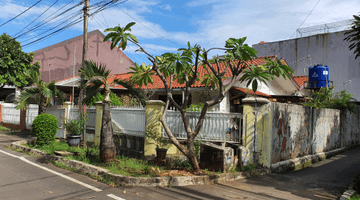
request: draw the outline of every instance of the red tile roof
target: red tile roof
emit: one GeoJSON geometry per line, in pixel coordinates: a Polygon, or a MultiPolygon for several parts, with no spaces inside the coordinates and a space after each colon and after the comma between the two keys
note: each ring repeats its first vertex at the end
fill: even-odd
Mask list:
{"type": "MultiPolygon", "coordinates": [[[[159,77],[155,74],[153,74],[152,77],[154,84],[149,83],[147,86],[143,85],[141,89],[164,89],[165,87],[163,83],[159,77]]],[[[247,64],[252,65],[258,65],[265,64],[265,58],[274,59],[277,57],[275,56],[266,56],[264,57],[259,57],[247,62],[247,64]]],[[[118,79],[129,80],[131,74],[119,74],[110,78],[109,80],[110,84],[116,77],[118,79]]],[[[199,80],[206,74],[206,70],[202,67],[198,67],[199,76],[199,80]]],[[[186,84],[181,84],[175,81],[173,81],[173,88],[184,88],[186,84]]],[[[196,81],[192,87],[204,87],[204,85],[202,85],[200,81],[196,81]]],[[[232,76],[231,70],[229,69],[228,69],[225,74],[224,76],[228,78],[232,76]]],[[[220,69],[221,71],[225,69],[227,67],[223,64],[225,63],[220,63],[220,69]]],[[[116,85],[111,88],[124,89],[124,87],[120,85],[116,85]]],[[[214,63],[213,66],[216,70],[216,66],[214,63]]],[[[170,77],[168,77],[167,80],[170,81],[170,77]]],[[[243,68],[244,64],[242,64],[243,68]]]]}
{"type": "MultiPolygon", "coordinates": [[[[236,87],[232,87],[235,89],[244,93],[254,94],[253,90],[245,88],[236,87]]],[[[257,91],[256,90],[255,95],[259,96],[270,97],[271,97],[270,95],[257,91]]]]}
{"type": "Polygon", "coordinates": [[[307,81],[309,80],[307,75],[302,75],[304,76],[293,76],[293,78],[298,85],[301,86],[307,81]]]}

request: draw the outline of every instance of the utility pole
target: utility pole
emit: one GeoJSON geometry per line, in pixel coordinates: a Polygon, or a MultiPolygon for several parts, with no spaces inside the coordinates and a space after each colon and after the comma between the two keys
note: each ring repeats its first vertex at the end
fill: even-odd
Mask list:
{"type": "MultiPolygon", "coordinates": [[[[84,62],[86,58],[87,48],[88,41],[87,39],[88,25],[89,7],[89,1],[91,0],[84,0],[85,4],[83,9],[84,11],[84,26],[83,41],[83,45],[82,64],[82,68],[84,68],[84,62]]],[[[82,103],[82,102],[84,98],[86,90],[86,88],[80,90],[79,99],[79,111],[81,116],[82,114],[85,118],[86,110],[85,112],[85,108],[82,103]]],[[[85,150],[86,146],[86,130],[84,130],[83,137],[84,143],[83,147],[85,150]]],[[[83,82],[83,80],[81,77],[81,82],[83,82]]]]}
{"type": "MultiPolygon", "coordinates": [[[[89,1],[91,0],[84,0],[85,4],[83,9],[84,11],[84,25],[83,42],[83,46],[82,63],[82,68],[84,68],[84,62],[86,58],[87,48],[88,41],[87,39],[88,25],[89,7],[89,1]]],[[[81,89],[80,91],[79,98],[79,109],[80,113],[85,114],[85,112],[82,103],[83,100],[85,95],[85,89],[81,89]]],[[[81,78],[81,82],[83,81],[81,78]]]]}

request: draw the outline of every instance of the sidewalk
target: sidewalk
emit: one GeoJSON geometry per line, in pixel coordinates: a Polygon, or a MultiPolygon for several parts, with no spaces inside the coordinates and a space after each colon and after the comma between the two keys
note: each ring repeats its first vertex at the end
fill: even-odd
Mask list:
{"type": "Polygon", "coordinates": [[[227,187],[237,188],[249,192],[259,193],[273,197],[284,199],[336,199],[340,197],[356,175],[360,173],[360,149],[359,147],[343,153],[299,171],[285,174],[272,174],[267,176],[259,177],[253,179],[239,180],[232,183],[221,184],[227,187]],[[291,194],[292,198],[287,198],[287,194],[291,194]],[[294,194],[297,198],[294,198],[294,194]]]}
{"type": "Polygon", "coordinates": [[[9,131],[2,131],[4,132],[0,132],[0,145],[6,147],[10,146],[11,143],[14,142],[21,140],[28,140],[34,137],[30,132],[15,132],[10,133],[9,131]]]}

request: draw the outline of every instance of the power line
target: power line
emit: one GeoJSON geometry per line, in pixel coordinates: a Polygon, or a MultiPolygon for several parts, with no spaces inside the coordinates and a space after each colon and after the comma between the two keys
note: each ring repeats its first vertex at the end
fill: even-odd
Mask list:
{"type": "Polygon", "coordinates": [[[99,26],[103,29],[105,29],[99,24],[101,23],[102,24],[105,26],[106,26],[100,19],[95,16],[93,16],[93,18],[99,26]],[[100,23],[99,23],[99,22],[100,22],[100,23]]]}
{"type": "MultiPolygon", "coordinates": [[[[61,16],[75,8],[80,5],[82,4],[80,3],[79,3],[69,8],[57,15],[48,20],[47,19],[60,10],[70,3],[72,2],[72,1],[70,2],[48,17],[36,25],[31,28],[26,32],[22,34],[15,37],[15,39],[19,38],[31,32],[36,31],[37,28],[38,30],[38,28],[43,26],[55,19],[61,16]]],[[[81,13],[79,10],[77,13],[81,14],[81,13]]],[[[64,16],[63,20],[65,18],[64,16]]]]}
{"type": "MultiPolygon", "coordinates": [[[[62,27],[55,31],[34,41],[28,43],[22,46],[22,47],[26,47],[30,45],[34,44],[43,40],[46,38],[58,33],[66,29],[79,23],[84,20],[81,18],[77,20],[74,20],[71,22],[62,27]]],[[[114,5],[118,5],[122,3],[126,2],[129,0],[125,0],[121,2],[117,3],[114,3],[116,2],[112,0],[108,2],[103,4],[97,4],[100,5],[98,9],[93,12],[94,13],[89,14],[89,16],[92,16],[106,9],[113,7],[114,5]]],[[[68,19],[54,27],[49,30],[51,30],[72,19],[75,19],[72,17],[68,18],[68,19]]],[[[50,31],[48,30],[49,31],[44,31],[46,32],[50,31]]],[[[101,1],[104,2],[106,1],[101,1]]]]}
{"type": "Polygon", "coordinates": [[[34,22],[39,18],[45,13],[60,0],[57,0],[43,12],[36,18],[32,21],[30,23],[17,33],[16,32],[15,36],[19,34],[20,33],[34,22]]]}
{"type": "Polygon", "coordinates": [[[102,12],[101,13],[106,24],[107,27],[108,25],[107,21],[102,12]]]}
{"type": "Polygon", "coordinates": [[[126,12],[116,5],[116,7],[117,7],[123,12],[134,20],[136,21],[152,32],[159,36],[165,40],[166,40],[178,46],[179,47],[181,47],[181,45],[168,39],[154,31],[139,21],[130,15],[126,12]]]}
{"type": "MultiPolygon", "coordinates": [[[[321,0],[318,0],[317,2],[310,12],[302,22],[298,28],[296,30],[300,28],[311,14],[321,0]]],[[[289,41],[288,39],[285,44],[275,53],[275,55],[281,51],[284,46],[285,48],[286,43],[287,45],[289,41]]],[[[297,31],[295,31],[290,38],[290,39],[295,35],[297,31]]]]}
{"type": "Polygon", "coordinates": [[[36,5],[42,1],[43,0],[40,0],[34,4],[30,7],[28,8],[24,11],[19,14],[6,22],[0,25],[0,27],[1,27],[6,24],[10,22],[23,14],[29,10],[36,5]]]}

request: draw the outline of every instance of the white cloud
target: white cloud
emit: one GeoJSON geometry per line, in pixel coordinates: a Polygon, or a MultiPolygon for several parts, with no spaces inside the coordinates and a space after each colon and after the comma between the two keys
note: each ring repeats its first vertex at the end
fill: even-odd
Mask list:
{"type": "Polygon", "coordinates": [[[160,7],[161,9],[171,11],[172,9],[172,7],[168,4],[164,5],[160,5],[160,7]]]}
{"type": "MultiPolygon", "coordinates": [[[[169,51],[173,51],[181,46],[185,46],[188,40],[192,45],[196,43],[205,48],[215,47],[222,47],[226,39],[230,37],[248,37],[247,43],[250,45],[262,41],[274,41],[284,39],[288,39],[296,30],[317,2],[312,0],[297,1],[279,0],[240,1],[218,0],[193,0],[184,4],[188,13],[197,13],[187,18],[181,19],[175,22],[193,25],[187,30],[175,31],[167,28],[168,23],[174,23],[170,20],[159,20],[157,12],[161,12],[159,8],[170,11],[174,9],[175,5],[166,4],[162,4],[161,0],[132,0],[125,3],[102,12],[102,14],[97,14],[95,19],[90,18],[89,23],[89,31],[96,29],[103,30],[106,28],[117,26],[119,24],[123,27],[128,23],[134,21],[137,23],[132,29],[132,33],[139,38],[141,44],[146,44],[146,48],[155,54],[159,54],[169,51]],[[176,45],[165,40],[162,37],[180,44],[180,46],[176,45]],[[106,21],[102,18],[104,14],[106,21]]],[[[347,19],[351,19],[353,14],[358,14],[360,5],[360,0],[321,0],[302,27],[334,22],[347,19]]],[[[2,10],[0,18],[7,19],[16,15],[26,9],[28,5],[22,5],[7,0],[0,3],[2,10]]],[[[35,7],[21,17],[16,23],[30,23],[26,19],[32,19],[45,10],[48,7],[39,5],[35,7]]],[[[72,30],[82,31],[83,27],[82,23],[78,23],[72,30]]],[[[60,6],[55,6],[49,13],[55,12],[60,6]]],[[[178,5],[175,9],[182,9],[178,5]]],[[[179,19],[179,15],[175,17],[179,19]]]]}
{"type": "Polygon", "coordinates": [[[211,4],[217,2],[223,2],[223,0],[193,0],[189,2],[186,5],[190,7],[202,6],[211,4]]]}

